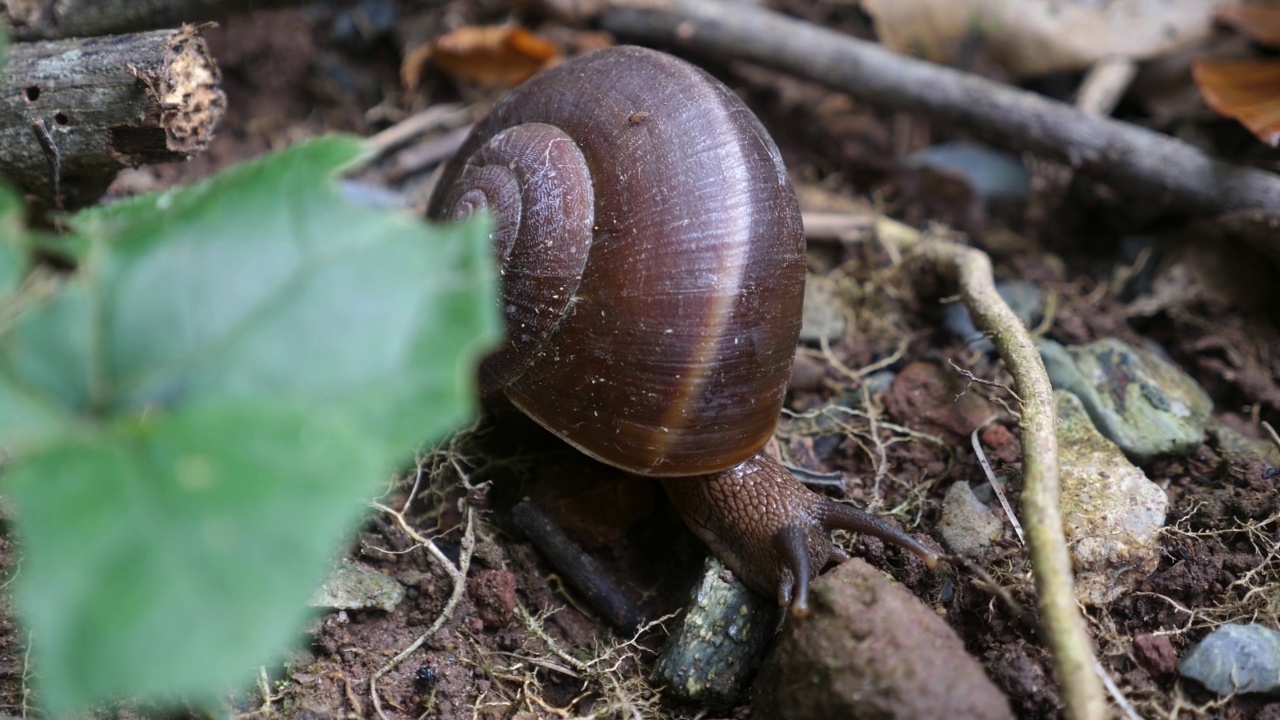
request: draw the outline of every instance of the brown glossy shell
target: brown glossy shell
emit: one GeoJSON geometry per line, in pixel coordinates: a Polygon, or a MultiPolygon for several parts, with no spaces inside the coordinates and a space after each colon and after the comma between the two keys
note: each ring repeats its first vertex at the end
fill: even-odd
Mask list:
{"type": "Polygon", "coordinates": [[[481,121],[454,160],[447,164],[428,210],[432,218],[447,219],[468,213],[467,184],[510,173],[533,184],[520,192],[522,207],[512,210],[491,198],[488,206],[499,215],[496,252],[506,259],[502,278],[509,345],[484,362],[482,380],[548,429],[590,455],[631,472],[659,476],[699,475],[731,467],[757,452],[771,436],[782,405],[800,327],[804,277],[804,242],[797,202],[776,147],[752,112],[725,86],[701,70],[670,55],[635,47],[616,47],[584,55],[540,74],[515,90],[481,121]],[[562,186],[562,178],[590,175],[592,188],[562,186]],[[550,169],[536,170],[542,157],[554,158],[550,169]]]}

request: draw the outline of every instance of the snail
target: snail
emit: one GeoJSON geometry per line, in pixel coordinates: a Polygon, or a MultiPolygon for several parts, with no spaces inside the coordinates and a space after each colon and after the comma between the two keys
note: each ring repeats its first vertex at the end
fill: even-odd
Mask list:
{"type": "Polygon", "coordinates": [[[783,404],[800,329],[805,270],[804,240],[798,203],[777,148],[757,118],[728,88],[701,69],[669,55],[640,47],[618,46],[582,55],[541,73],[513,91],[479,122],[454,158],[445,164],[429,203],[428,216],[439,221],[460,220],[484,209],[493,215],[492,247],[499,262],[507,340],[479,368],[482,393],[500,393],[532,419],[586,454],[626,472],[660,479],[686,523],[747,587],[805,615],[809,581],[826,563],[847,558],[828,537],[835,528],[870,534],[913,552],[933,568],[939,556],[892,524],[804,488],[764,447],[772,436],[783,404]]]}

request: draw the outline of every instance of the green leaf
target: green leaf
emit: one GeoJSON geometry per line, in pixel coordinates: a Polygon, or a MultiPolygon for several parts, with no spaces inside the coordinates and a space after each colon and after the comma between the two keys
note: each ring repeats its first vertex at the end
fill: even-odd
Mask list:
{"type": "MultiPolygon", "coordinates": [[[[20,201],[7,187],[0,183],[0,307],[16,289],[24,269],[24,264],[22,251],[25,244],[25,234],[22,222],[22,210],[20,201]]],[[[0,324],[0,332],[5,327],[0,324]]]]}
{"type": "Polygon", "coordinates": [[[25,460],[10,472],[10,492],[21,513],[25,555],[16,594],[34,641],[45,707],[55,718],[126,691],[139,698],[205,700],[246,677],[254,664],[268,662],[301,632],[308,595],[323,576],[337,533],[352,529],[371,479],[383,477],[387,462],[345,418],[274,405],[249,403],[191,407],[165,417],[121,421],[93,438],[71,439],[25,460]]]}
{"type": "MultiPolygon", "coordinates": [[[[32,304],[38,304],[39,284],[21,289],[21,281],[26,272],[29,238],[23,224],[22,207],[16,196],[0,183],[0,339],[32,304]]],[[[19,452],[21,448],[53,436],[65,429],[67,419],[59,409],[20,389],[12,378],[10,368],[0,362],[0,465],[9,456],[19,452]]]]}
{"type": "MultiPolygon", "coordinates": [[[[434,229],[405,213],[354,205],[339,192],[334,176],[364,151],[356,140],[326,138],[236,168],[190,188],[140,197],[71,217],[77,271],[56,296],[23,315],[14,330],[0,338],[0,394],[77,418],[75,435],[18,450],[8,472],[27,554],[15,593],[32,632],[42,695],[56,712],[72,712],[111,698],[209,697],[246,675],[301,626],[307,598],[366,498],[422,443],[433,441],[472,413],[475,364],[498,335],[495,280],[484,220],[434,229]]],[[[0,444],[4,443],[5,415],[0,410],[0,444]]]]}

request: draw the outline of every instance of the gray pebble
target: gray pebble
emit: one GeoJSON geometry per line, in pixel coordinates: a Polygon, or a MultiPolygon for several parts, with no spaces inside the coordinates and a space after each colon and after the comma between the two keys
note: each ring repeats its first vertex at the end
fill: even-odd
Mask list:
{"type": "Polygon", "coordinates": [[[1068,391],[1078,397],[1098,430],[1137,462],[1145,462],[1161,456],[1189,453],[1201,444],[1213,405],[1207,393],[1188,375],[1156,354],[1131,347],[1119,340],[1107,339],[1087,345],[1065,347],[1048,339],[1041,343],[1041,355],[1055,389],[1068,391]]]}
{"type": "Polygon", "coordinates": [[[1228,695],[1234,693],[1262,693],[1273,694],[1280,690],[1280,632],[1258,625],[1228,625],[1220,626],[1190,650],[1177,669],[1181,675],[1198,681],[1210,690],[1221,695],[1228,695]]]}

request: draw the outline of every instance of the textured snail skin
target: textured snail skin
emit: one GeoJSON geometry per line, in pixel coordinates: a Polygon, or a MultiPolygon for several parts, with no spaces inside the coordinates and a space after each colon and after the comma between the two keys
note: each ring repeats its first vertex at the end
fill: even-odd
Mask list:
{"type": "Polygon", "coordinates": [[[656,51],[626,46],[591,52],[545,72],[518,87],[482,120],[443,171],[427,210],[434,220],[460,219],[485,208],[497,219],[492,241],[500,263],[508,343],[481,364],[482,391],[502,394],[530,417],[586,454],[632,473],[662,478],[686,521],[748,586],[804,610],[808,578],[835,556],[827,532],[836,527],[872,532],[931,560],[936,557],[897,528],[807,490],[761,449],[772,435],[781,410],[800,329],[805,266],[799,207],[776,146],[750,110],[721,83],[687,62],[656,51]]]}

